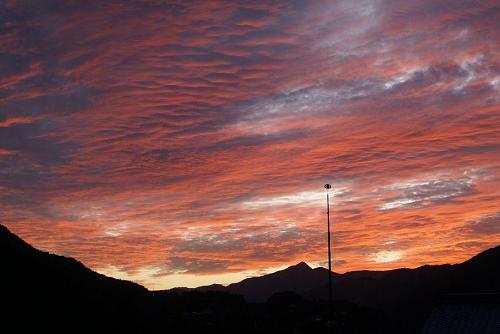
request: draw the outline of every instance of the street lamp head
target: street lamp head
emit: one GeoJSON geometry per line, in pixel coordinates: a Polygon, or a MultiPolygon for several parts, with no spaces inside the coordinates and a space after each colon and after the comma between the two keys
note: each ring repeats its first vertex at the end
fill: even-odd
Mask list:
{"type": "Polygon", "coordinates": [[[326,189],[330,189],[333,187],[329,184],[325,184],[324,187],[326,189]]]}

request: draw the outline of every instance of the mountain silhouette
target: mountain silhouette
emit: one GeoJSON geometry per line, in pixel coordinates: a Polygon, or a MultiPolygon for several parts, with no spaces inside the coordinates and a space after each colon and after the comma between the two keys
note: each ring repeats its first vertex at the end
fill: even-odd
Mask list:
{"type": "MultiPolygon", "coordinates": [[[[275,293],[280,292],[289,291],[304,295],[316,287],[323,285],[326,281],[328,270],[323,268],[312,269],[304,262],[299,263],[283,270],[259,277],[249,278],[237,283],[230,284],[226,289],[227,291],[243,295],[249,301],[265,301],[275,293]]],[[[337,274],[333,273],[333,276],[338,276],[337,274]]]]}
{"type": "MultiPolygon", "coordinates": [[[[397,328],[419,328],[428,316],[436,301],[444,295],[471,293],[472,294],[491,293],[495,294],[500,292],[500,245],[483,252],[460,264],[450,265],[426,265],[413,269],[398,269],[386,271],[357,271],[340,274],[333,273],[333,298],[337,301],[341,300],[383,311],[390,317],[397,320],[396,324],[397,328]]],[[[310,299],[326,299],[328,295],[327,277],[329,270],[322,268],[312,269],[303,262],[284,270],[260,277],[251,278],[226,286],[226,291],[241,294],[249,301],[263,301],[269,298],[274,294],[286,291],[292,291],[310,299]]],[[[225,291],[219,287],[217,291],[225,291]]],[[[209,288],[203,287],[205,291],[209,288]]]]}
{"type": "MultiPolygon", "coordinates": [[[[304,262],[264,276],[251,278],[226,286],[215,284],[194,289],[180,288],[162,291],[149,291],[138,284],[108,277],[90,270],[77,260],[37,250],[0,225],[0,260],[3,266],[0,281],[0,291],[4,305],[9,305],[3,313],[4,326],[15,326],[17,332],[29,331],[35,323],[37,330],[56,332],[96,332],[149,333],[163,331],[190,333],[281,333],[290,332],[305,333],[324,332],[326,305],[328,270],[323,268],[311,268],[304,262]]],[[[341,274],[333,273],[333,292],[339,333],[363,332],[382,333],[417,333],[430,313],[435,303],[447,295],[459,294],[500,293],[500,245],[483,252],[460,264],[425,266],[414,269],[400,269],[385,271],[358,271],[341,274]]]]}
{"type": "Polygon", "coordinates": [[[39,328],[51,329],[64,328],[70,331],[83,332],[92,330],[93,324],[102,323],[102,330],[108,329],[121,330],[127,329],[123,324],[122,317],[130,317],[127,327],[139,330],[143,327],[143,307],[146,303],[147,289],[137,284],[127,281],[111,278],[88,269],[81,263],[72,258],[60,256],[37,250],[13,234],[6,228],[0,225],[0,263],[2,264],[1,289],[2,303],[9,306],[2,316],[16,323],[17,331],[22,332],[28,331],[34,323],[39,328]],[[87,322],[81,320],[84,319],[93,319],[87,322]]]}
{"type": "MultiPolygon", "coordinates": [[[[460,264],[426,265],[413,269],[399,269],[384,271],[355,271],[342,274],[332,273],[334,287],[333,288],[334,299],[347,300],[373,307],[384,309],[398,308],[399,300],[412,300],[421,296],[428,299],[429,294],[435,296],[442,293],[463,292],[500,292],[500,246],[487,250],[460,264]]],[[[326,298],[328,270],[320,267],[313,269],[305,263],[301,263],[264,276],[248,278],[240,282],[231,284],[226,287],[219,285],[204,286],[196,289],[207,291],[213,289],[219,291],[228,291],[240,294],[250,301],[265,301],[275,293],[287,291],[295,292],[310,298],[326,298]]]]}

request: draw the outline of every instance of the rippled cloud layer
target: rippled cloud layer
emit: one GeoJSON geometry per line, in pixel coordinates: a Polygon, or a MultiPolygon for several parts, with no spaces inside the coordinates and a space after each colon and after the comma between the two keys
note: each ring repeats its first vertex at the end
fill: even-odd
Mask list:
{"type": "Polygon", "coordinates": [[[134,279],[154,288],[232,281],[305,260],[312,264],[324,264],[326,245],[324,182],[333,183],[332,203],[335,270],[380,269],[460,261],[499,242],[498,206],[500,202],[500,8],[497,1],[279,1],[249,2],[217,1],[6,1],[0,3],[0,221],[37,247],[79,259],[92,268],[111,275],[134,279]]]}

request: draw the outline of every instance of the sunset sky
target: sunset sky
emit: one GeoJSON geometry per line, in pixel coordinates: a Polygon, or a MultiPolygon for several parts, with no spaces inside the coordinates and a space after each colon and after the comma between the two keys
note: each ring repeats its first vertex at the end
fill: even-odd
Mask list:
{"type": "Polygon", "coordinates": [[[315,267],[326,263],[326,182],[333,184],[332,204],[334,271],[375,270],[459,262],[500,243],[500,1],[412,1],[130,1],[0,0],[0,222],[38,249],[78,259],[93,270],[116,277],[134,280],[152,289],[234,282],[304,261],[315,267]]]}

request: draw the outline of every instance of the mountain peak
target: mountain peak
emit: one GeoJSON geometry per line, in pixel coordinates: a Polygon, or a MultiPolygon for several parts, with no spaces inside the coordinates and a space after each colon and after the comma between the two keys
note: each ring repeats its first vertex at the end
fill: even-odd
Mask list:
{"type": "Polygon", "coordinates": [[[297,269],[308,270],[313,269],[305,262],[303,261],[299,263],[288,268],[293,268],[297,269]]]}

